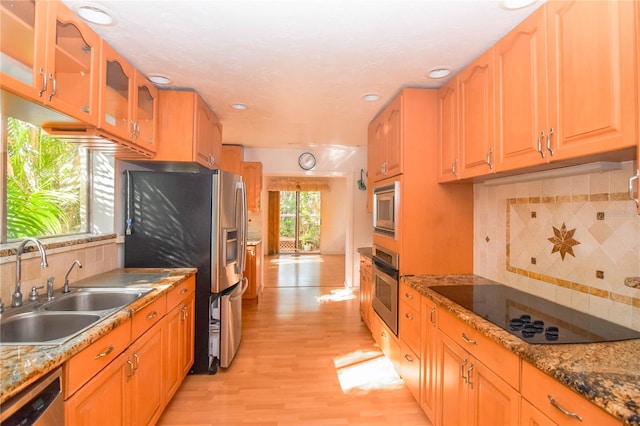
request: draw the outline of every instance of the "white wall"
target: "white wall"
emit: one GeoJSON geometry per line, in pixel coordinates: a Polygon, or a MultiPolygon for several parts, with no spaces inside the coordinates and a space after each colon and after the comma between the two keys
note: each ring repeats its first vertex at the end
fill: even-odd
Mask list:
{"type": "MultiPolygon", "coordinates": [[[[341,252],[345,254],[345,286],[359,286],[359,260],[357,248],[372,245],[372,216],[366,212],[366,191],[358,191],[357,184],[361,169],[366,169],[366,147],[325,147],[321,149],[312,148],[304,149],[262,149],[244,148],[244,161],[260,161],[263,165],[263,176],[311,176],[336,178],[331,181],[331,191],[323,196],[323,219],[321,251],[329,254],[341,252]],[[298,156],[305,151],[313,152],[317,160],[316,167],[310,171],[304,171],[298,165],[298,156]]],[[[261,228],[263,241],[267,242],[267,191],[263,184],[261,216],[251,215],[251,229],[261,228]]]]}

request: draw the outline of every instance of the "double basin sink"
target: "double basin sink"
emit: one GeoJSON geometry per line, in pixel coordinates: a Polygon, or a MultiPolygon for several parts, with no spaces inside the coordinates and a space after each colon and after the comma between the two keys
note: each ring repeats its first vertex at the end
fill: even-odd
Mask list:
{"type": "MultiPolygon", "coordinates": [[[[113,287],[105,287],[73,288],[70,293],[60,295],[51,300],[26,306],[11,314],[5,313],[0,321],[0,345],[57,345],[65,342],[81,333],[93,325],[132,303],[151,291],[153,288],[126,288],[126,282],[123,286],[113,287]]],[[[104,274],[104,280],[120,280],[117,284],[122,285],[122,277],[134,276],[130,274],[108,275],[104,274]]],[[[167,274],[158,274],[157,279],[167,274]]]]}

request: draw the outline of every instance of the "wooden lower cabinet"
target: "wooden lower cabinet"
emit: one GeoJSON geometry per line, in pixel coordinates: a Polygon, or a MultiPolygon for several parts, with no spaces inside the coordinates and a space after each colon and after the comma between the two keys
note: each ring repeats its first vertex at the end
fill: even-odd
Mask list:
{"type": "Polygon", "coordinates": [[[372,306],[373,286],[372,265],[372,261],[370,258],[360,255],[360,287],[359,291],[360,303],[360,317],[371,331],[371,317],[374,315],[372,306]]]}
{"type": "Polygon", "coordinates": [[[159,418],[167,401],[162,387],[162,374],[159,374],[158,369],[163,366],[163,323],[157,323],[129,348],[127,361],[131,360],[133,364],[133,371],[129,379],[130,396],[129,401],[131,405],[131,425],[142,425],[155,424],[159,418]]]}
{"type": "Polygon", "coordinates": [[[440,402],[438,420],[437,424],[444,425],[510,425],[517,424],[519,420],[519,414],[520,394],[486,366],[461,347],[445,334],[441,334],[439,346],[439,359],[441,376],[439,380],[440,402]]]}
{"type": "Polygon", "coordinates": [[[382,351],[392,363],[396,372],[400,372],[400,361],[401,353],[398,338],[391,331],[378,315],[374,312],[371,319],[371,331],[374,339],[382,351]]]}
{"type": "Polygon", "coordinates": [[[74,425],[146,425],[155,424],[166,406],[179,387],[193,363],[194,352],[194,300],[195,278],[192,277],[170,291],[166,297],[161,297],[135,314],[133,322],[127,321],[69,360],[64,366],[65,424],[74,425]],[[148,329],[140,331],[139,337],[129,344],[133,332],[141,326],[135,327],[137,317],[139,325],[149,321],[148,329]],[[166,307],[170,308],[168,315],[164,315],[166,307]],[[96,363],[97,367],[86,365],[96,363]]]}
{"type": "Polygon", "coordinates": [[[422,297],[421,318],[421,365],[420,404],[422,409],[429,419],[433,424],[437,424],[437,411],[438,391],[437,387],[438,349],[438,312],[437,305],[427,297],[422,297]]]}
{"type": "Polygon", "coordinates": [[[118,425],[129,424],[130,414],[130,390],[127,385],[130,369],[127,363],[127,354],[123,353],[101,371],[89,382],[65,402],[65,425],[118,425]]]}
{"type": "Polygon", "coordinates": [[[521,392],[523,401],[527,401],[539,410],[541,414],[547,417],[551,424],[564,425],[573,425],[586,424],[603,426],[612,425],[620,425],[620,421],[551,377],[524,361],[522,367],[522,387],[521,392]]]}
{"type": "Polygon", "coordinates": [[[258,303],[263,288],[262,277],[262,264],[263,252],[262,243],[248,245],[246,251],[246,265],[244,274],[248,281],[248,286],[247,290],[242,297],[243,301],[251,301],[258,303]]]}
{"type": "Polygon", "coordinates": [[[558,425],[554,422],[547,416],[535,407],[525,399],[521,397],[520,421],[520,425],[525,426],[556,426],[558,425]]]}

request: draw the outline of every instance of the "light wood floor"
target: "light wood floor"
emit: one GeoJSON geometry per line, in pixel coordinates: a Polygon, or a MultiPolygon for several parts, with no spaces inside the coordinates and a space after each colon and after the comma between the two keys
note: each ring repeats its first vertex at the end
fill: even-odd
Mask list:
{"type": "Polygon", "coordinates": [[[344,256],[317,256],[315,263],[301,255],[296,265],[293,257],[265,257],[265,289],[259,304],[243,305],[243,340],[235,359],[229,369],[220,369],[216,375],[194,375],[187,378],[159,421],[160,425],[250,425],[271,426],[334,425],[429,425],[428,421],[409,392],[375,344],[369,332],[360,319],[357,295],[344,290],[344,256]]]}

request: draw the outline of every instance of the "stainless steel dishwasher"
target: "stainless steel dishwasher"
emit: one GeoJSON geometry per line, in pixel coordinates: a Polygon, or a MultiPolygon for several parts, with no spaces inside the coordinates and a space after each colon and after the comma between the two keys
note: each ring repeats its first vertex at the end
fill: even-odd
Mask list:
{"type": "Polygon", "coordinates": [[[32,384],[26,389],[1,406],[0,413],[0,424],[3,426],[12,426],[16,425],[25,426],[31,425],[44,426],[58,426],[64,424],[64,414],[63,399],[61,391],[61,369],[59,368],[32,384]]]}

